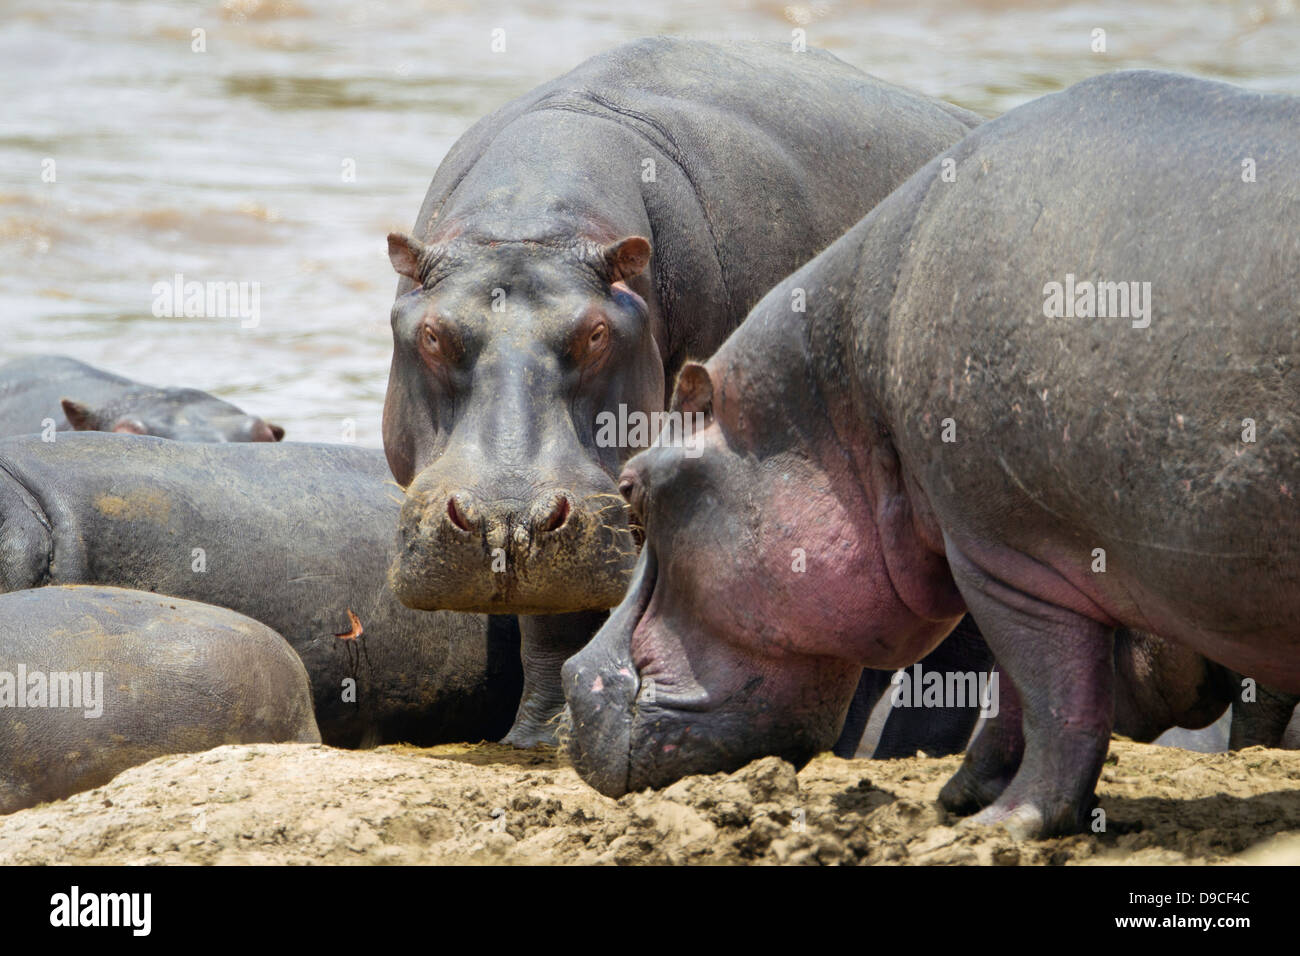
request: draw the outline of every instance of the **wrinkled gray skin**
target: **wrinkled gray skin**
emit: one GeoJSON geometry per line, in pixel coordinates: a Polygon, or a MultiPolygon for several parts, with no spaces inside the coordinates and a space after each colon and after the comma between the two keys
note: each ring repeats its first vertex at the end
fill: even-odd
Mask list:
{"type": "Polygon", "coordinates": [[[411,237],[390,235],[389,256],[401,279],[392,313],[394,351],[384,416],[384,444],[394,476],[408,490],[392,586],[409,607],[533,615],[588,612],[565,621],[522,620],[528,691],[507,741],[522,746],[553,741],[561,662],[584,643],[623,594],[639,543],[614,480],[633,448],[599,440],[598,414],[661,412],[680,364],[714,350],[768,288],[824,247],[934,154],[955,142],[980,120],[973,114],[876,80],[819,50],[796,55],[782,45],[717,46],[686,40],[644,39],[616,48],[515,100],[473,126],[453,147],[435,174],[411,237]]]}
{"type": "Polygon", "coordinates": [[[1159,73],[1131,72],[1098,77],[1016,109],[976,129],[951,151],[956,181],[944,182],[938,157],[820,256],[772,291],[707,365],[685,365],[673,401],[708,415],[701,458],[667,445],[635,456],[621,480],[647,536],[628,596],[591,643],[564,666],[575,766],[606,794],[666,784],[687,773],[726,770],[768,753],[802,762],[835,740],[862,667],[893,668],[922,658],[969,610],[999,663],[1001,712],[978,735],[940,798],[947,808],[1031,837],[1085,827],[1115,716],[1112,633],[1119,625],[1158,634],[1284,692],[1300,692],[1300,403],[1294,366],[1300,359],[1300,230],[1300,100],[1159,73]],[[1081,280],[1150,281],[1156,298],[1149,328],[1133,328],[1129,318],[1045,318],[1045,286],[1071,273],[1081,280]],[[808,314],[790,313],[791,288],[807,288],[808,314]],[[1256,160],[1259,181],[1242,182],[1243,155],[1256,160]],[[792,549],[806,549],[806,573],[791,573],[792,549]],[[1257,422],[1258,441],[1242,442],[1243,418],[1257,422]],[[1092,571],[1097,548],[1105,551],[1105,573],[1092,571]],[[637,698],[653,678],[655,698],[637,698]]]}
{"type": "Polygon", "coordinates": [[[45,421],[52,420],[57,431],[101,431],[148,435],[190,442],[279,442],[285,434],[283,427],[271,424],[205,392],[191,388],[157,387],[144,385],[65,356],[43,355],[13,360],[0,367],[0,436],[42,433],[45,421]]]}
{"type": "Polygon", "coordinates": [[[509,727],[521,687],[518,630],[513,618],[413,611],[401,605],[387,587],[386,570],[394,555],[393,527],[402,500],[380,452],[348,446],[301,444],[193,444],[106,433],[69,433],[48,444],[33,436],[0,440],[0,589],[8,591],[48,584],[95,583],[155,591],[234,609],[278,630],[301,657],[311,678],[319,728],[326,743],[349,747],[396,741],[424,744],[497,737],[509,727]],[[358,616],[365,633],[352,641],[335,636],[351,632],[348,609],[358,616]],[[356,680],[354,700],[344,700],[348,679],[356,680]]]}
{"type": "Polygon", "coordinates": [[[1244,677],[1186,647],[1146,634],[1120,629],[1115,634],[1115,732],[1148,743],[1173,727],[1196,729],[1211,726],[1231,704],[1233,709],[1227,746],[1232,750],[1253,746],[1296,748],[1297,740],[1287,734],[1300,695],[1290,694],[1254,683],[1253,694],[1244,677]]]}
{"type": "Polygon", "coordinates": [[[202,751],[227,744],[296,742],[319,743],[308,678],[300,660],[278,634],[254,620],[222,608],[138,591],[97,587],[49,587],[0,595],[0,618],[6,622],[0,641],[0,671],[13,676],[15,697],[0,709],[0,813],[8,813],[100,786],[124,770],[162,755],[202,751]],[[20,666],[24,668],[27,707],[15,707],[20,666]],[[43,685],[46,706],[30,706],[43,685]],[[56,695],[79,706],[52,706],[56,695]]]}
{"type": "MultiPolygon", "coordinates": [[[[890,759],[915,756],[918,751],[931,756],[943,756],[963,752],[979,719],[980,707],[976,704],[926,708],[892,707],[871,753],[872,759],[890,759]]],[[[941,644],[920,661],[923,671],[974,673],[990,670],[994,663],[992,655],[972,619],[968,615],[941,644]]],[[[881,698],[893,690],[893,671],[864,669],[851,703],[839,738],[831,749],[838,756],[848,758],[856,756],[872,713],[881,698]]]]}

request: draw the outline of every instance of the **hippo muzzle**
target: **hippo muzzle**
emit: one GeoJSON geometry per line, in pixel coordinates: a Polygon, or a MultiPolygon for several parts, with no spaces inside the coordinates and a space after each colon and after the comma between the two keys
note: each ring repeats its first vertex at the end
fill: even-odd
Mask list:
{"type": "Polygon", "coordinates": [[[399,550],[389,576],[397,598],[410,607],[426,610],[453,610],[482,613],[542,614],[607,609],[621,601],[636,554],[636,540],[621,498],[603,471],[596,477],[609,484],[607,489],[593,481],[584,481],[585,488],[573,488],[574,482],[529,483],[523,490],[504,498],[491,495],[490,489],[460,488],[442,479],[443,469],[431,469],[421,474],[408,490],[399,525],[399,550]]]}
{"type": "Polygon", "coordinates": [[[774,703],[788,685],[783,675],[750,666],[751,662],[719,641],[676,662],[646,659],[645,644],[661,644],[672,627],[654,612],[659,565],[652,549],[645,548],[626,597],[590,643],[563,666],[562,677],[570,719],[568,753],[581,777],[596,789],[611,798],[642,789],[664,787],[689,774],[734,770],[761,756],[776,753],[800,767],[833,742],[845,708],[837,705],[826,720],[810,720],[806,712],[794,720],[773,716],[785,712],[774,703]]]}

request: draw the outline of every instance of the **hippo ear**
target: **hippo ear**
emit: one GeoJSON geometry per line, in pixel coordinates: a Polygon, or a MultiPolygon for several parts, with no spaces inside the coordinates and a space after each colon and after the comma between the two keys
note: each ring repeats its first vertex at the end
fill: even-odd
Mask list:
{"type": "Polygon", "coordinates": [[[75,430],[98,430],[99,423],[95,414],[86,404],[65,398],[60,401],[65,416],[75,430]]]}
{"type": "Polygon", "coordinates": [[[713,385],[709,373],[705,366],[699,363],[691,362],[684,365],[678,377],[671,410],[685,413],[701,413],[711,417],[712,411],[713,385]]]}
{"type": "Polygon", "coordinates": [[[284,427],[274,424],[268,424],[268,426],[276,442],[282,441],[286,433],[284,427]]]}
{"type": "Polygon", "coordinates": [[[603,257],[609,269],[611,282],[624,282],[642,273],[648,265],[652,250],[649,240],[639,236],[632,236],[606,246],[603,250],[603,257]]]}
{"type": "Polygon", "coordinates": [[[420,262],[425,250],[424,245],[411,236],[391,232],[388,236],[388,254],[393,267],[398,274],[419,284],[423,283],[420,273],[420,262]]]}
{"type": "Polygon", "coordinates": [[[146,427],[138,418],[130,417],[123,417],[115,422],[111,430],[112,432],[116,433],[144,435],[148,434],[146,427]]]}

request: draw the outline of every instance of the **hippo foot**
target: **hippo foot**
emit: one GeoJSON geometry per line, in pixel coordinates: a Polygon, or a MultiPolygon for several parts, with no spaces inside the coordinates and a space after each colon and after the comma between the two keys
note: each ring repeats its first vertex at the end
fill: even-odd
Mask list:
{"type": "Polygon", "coordinates": [[[1098,804],[1095,795],[1081,803],[1074,802],[1058,794],[1016,794],[1012,787],[999,799],[966,822],[971,826],[1002,826],[1016,840],[1032,840],[1071,835],[1085,831],[1090,810],[1098,804]]]}
{"type": "Polygon", "coordinates": [[[532,749],[540,747],[558,747],[558,719],[539,721],[527,718],[517,718],[514,725],[500,743],[520,749],[532,749]]]}
{"type": "Polygon", "coordinates": [[[1010,767],[1007,773],[981,774],[968,759],[941,789],[938,802],[948,811],[958,816],[968,816],[991,807],[1006,789],[1015,773],[1015,766],[1010,767]]]}
{"type": "Polygon", "coordinates": [[[566,660],[583,648],[604,621],[607,611],[555,615],[523,616],[519,618],[521,638],[521,657],[524,673],[524,685],[520,703],[512,728],[500,742],[523,750],[541,746],[554,747],[559,745],[561,717],[566,705],[561,679],[561,668],[566,660]]]}
{"type": "Polygon", "coordinates": [[[951,813],[964,816],[978,812],[993,804],[1003,795],[1018,773],[1024,755],[1024,743],[1020,699],[1010,681],[998,681],[1001,688],[1001,706],[998,714],[991,718],[971,742],[962,765],[942,789],[939,799],[942,806],[951,813]]]}
{"type": "Polygon", "coordinates": [[[986,808],[968,821],[973,826],[994,826],[1001,825],[1015,840],[1030,840],[1040,838],[1045,830],[1042,814],[1037,808],[1031,805],[1022,805],[1010,810],[996,804],[986,808]]]}

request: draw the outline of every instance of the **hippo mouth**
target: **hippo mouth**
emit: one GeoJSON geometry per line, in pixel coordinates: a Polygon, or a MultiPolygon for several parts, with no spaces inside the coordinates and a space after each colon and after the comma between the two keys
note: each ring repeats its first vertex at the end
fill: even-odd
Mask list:
{"type": "Polygon", "coordinates": [[[631,637],[649,607],[657,579],[658,563],[651,547],[643,547],[633,580],[624,599],[586,647],[563,665],[562,678],[570,718],[569,755],[581,776],[601,793],[619,797],[631,788],[631,743],[641,685],[639,674],[631,659],[631,637]]]}
{"type": "MultiPolygon", "coordinates": [[[[644,546],[629,592],[589,644],[565,663],[561,674],[569,711],[568,753],[579,774],[596,789],[612,798],[647,787],[662,788],[689,774],[734,770],[767,751],[772,740],[756,730],[755,719],[764,713],[767,676],[748,667],[722,640],[700,639],[697,633],[685,634],[662,613],[666,597],[660,585],[660,563],[652,546],[644,546]],[[652,647],[682,647],[689,643],[691,650],[667,660],[647,650],[652,647]]],[[[794,748],[776,747],[791,759],[804,762],[814,753],[801,742],[794,748]]],[[[777,729],[776,741],[786,736],[777,729]]]]}

